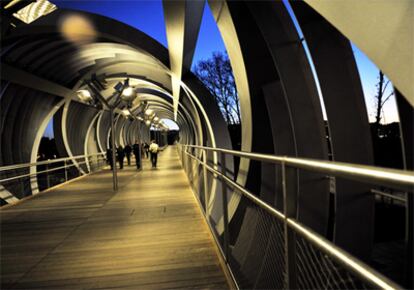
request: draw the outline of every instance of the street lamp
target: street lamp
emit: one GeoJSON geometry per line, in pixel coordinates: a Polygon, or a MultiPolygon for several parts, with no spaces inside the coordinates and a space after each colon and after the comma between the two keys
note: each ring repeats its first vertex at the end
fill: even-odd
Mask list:
{"type": "Polygon", "coordinates": [[[122,100],[128,103],[131,103],[137,96],[137,94],[133,87],[132,88],[129,84],[129,79],[126,79],[123,85],[121,82],[122,88],[120,96],[122,100]]]}
{"type": "MultiPolygon", "coordinates": [[[[85,84],[88,86],[89,90],[82,89],[77,92],[78,97],[81,101],[89,103],[97,99],[100,103],[108,108],[110,112],[111,120],[111,137],[112,157],[113,185],[113,190],[117,191],[118,187],[117,170],[116,166],[115,139],[114,116],[114,111],[120,103],[122,101],[128,102],[128,108],[130,105],[137,96],[137,94],[134,88],[129,86],[129,79],[125,79],[124,83],[119,82],[114,88],[116,93],[113,96],[115,100],[114,102],[110,103],[101,95],[100,91],[106,88],[104,86],[98,79],[95,74],[94,74],[90,80],[85,80],[85,84]]],[[[122,110],[125,116],[130,115],[129,110],[122,110]],[[128,114],[124,112],[127,111],[128,114]]]]}
{"type": "Polygon", "coordinates": [[[81,89],[83,90],[78,90],[77,93],[78,98],[83,102],[88,103],[92,101],[93,99],[89,91],[85,89],[81,89]]]}
{"type": "Polygon", "coordinates": [[[122,112],[123,116],[126,118],[130,117],[131,115],[130,111],[127,109],[123,109],[122,112]]]}
{"type": "Polygon", "coordinates": [[[145,111],[145,115],[149,118],[152,118],[154,114],[154,111],[152,109],[148,109],[145,111]]]}

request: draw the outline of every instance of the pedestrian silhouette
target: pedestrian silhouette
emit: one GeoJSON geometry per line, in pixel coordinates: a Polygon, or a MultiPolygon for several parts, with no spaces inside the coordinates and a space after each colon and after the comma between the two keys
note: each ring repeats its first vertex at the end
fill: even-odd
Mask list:
{"type": "Polygon", "coordinates": [[[143,146],[147,160],[149,157],[149,149],[150,145],[146,142],[144,142],[143,146]]]}
{"type": "Polygon", "coordinates": [[[127,164],[130,165],[131,165],[131,155],[132,149],[130,145],[128,144],[127,144],[124,149],[125,155],[127,159],[127,164]]]}
{"type": "Polygon", "coordinates": [[[109,146],[109,148],[107,148],[107,152],[106,156],[107,162],[110,166],[112,171],[113,167],[113,163],[112,154],[112,150],[109,146]]]}
{"type": "Polygon", "coordinates": [[[125,154],[123,147],[120,145],[117,150],[118,157],[118,161],[120,166],[120,169],[123,169],[123,165],[125,154]]]}
{"type": "Polygon", "coordinates": [[[156,168],[157,166],[157,159],[159,148],[158,144],[154,141],[156,140],[152,140],[150,145],[149,146],[149,150],[151,157],[152,168],[156,168]]]}
{"type": "Polygon", "coordinates": [[[132,148],[134,156],[135,156],[136,161],[136,165],[137,169],[140,169],[141,167],[141,148],[139,143],[138,140],[137,140],[133,146],[132,148]]]}

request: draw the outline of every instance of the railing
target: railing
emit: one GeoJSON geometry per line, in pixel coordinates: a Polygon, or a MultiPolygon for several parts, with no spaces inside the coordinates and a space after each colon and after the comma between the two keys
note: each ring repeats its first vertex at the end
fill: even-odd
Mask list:
{"type": "Polygon", "coordinates": [[[333,162],[250,153],[216,148],[186,145],[178,145],[179,153],[185,170],[211,230],[238,288],[297,289],[400,289],[401,287],[378,272],[333,244],[296,220],[296,206],[288,195],[290,188],[287,176],[291,170],[305,169],[309,171],[322,173],[330,176],[341,177],[362,182],[372,182],[379,185],[392,187],[411,194],[414,187],[414,174],[396,170],[382,170],[372,167],[333,162]],[[227,175],[226,155],[235,156],[275,164],[281,167],[283,199],[283,211],[278,210],[257,197],[227,175]],[[249,230],[255,229],[257,237],[239,227],[239,233],[229,228],[228,197],[237,195],[239,202],[245,209],[245,216],[252,225],[249,230]],[[211,213],[210,196],[212,180],[218,181],[221,188],[221,211],[211,213]],[[234,244],[240,242],[235,235],[244,237],[244,243],[253,243],[255,251],[252,265],[246,265],[239,256],[246,258],[246,253],[240,254],[240,249],[247,249],[234,244]],[[229,194],[228,188],[232,188],[232,195],[229,194]],[[216,156],[208,156],[209,152],[216,156]]]}
{"type": "Polygon", "coordinates": [[[0,184],[4,188],[0,188],[0,191],[3,191],[1,196],[7,203],[7,197],[15,201],[26,196],[30,195],[68,181],[81,175],[97,171],[106,165],[106,153],[95,153],[97,154],[82,155],[65,158],[52,159],[31,163],[18,164],[0,167],[0,184]],[[12,194],[8,196],[3,192],[6,190],[12,194]]]}

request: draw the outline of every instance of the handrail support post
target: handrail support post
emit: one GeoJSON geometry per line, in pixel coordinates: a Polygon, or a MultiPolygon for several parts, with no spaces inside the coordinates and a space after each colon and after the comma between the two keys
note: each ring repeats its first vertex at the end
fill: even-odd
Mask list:
{"type": "Polygon", "coordinates": [[[47,188],[50,188],[50,184],[49,169],[49,165],[47,162],[46,167],[46,176],[47,188]]]}
{"type": "MultiPolygon", "coordinates": [[[[226,262],[229,263],[229,237],[228,216],[228,206],[227,191],[227,187],[226,183],[224,179],[222,179],[222,195],[223,217],[223,227],[224,233],[223,231],[224,241],[224,251],[226,262]]],[[[225,177],[226,175],[226,158],[225,154],[222,152],[220,153],[221,161],[221,172],[225,177]]]]}
{"type": "Polygon", "coordinates": [[[284,215],[284,236],[285,258],[285,267],[286,271],[285,276],[285,289],[297,289],[296,259],[296,235],[294,231],[289,228],[288,222],[288,218],[295,218],[296,214],[296,198],[295,193],[289,190],[287,182],[287,168],[286,163],[282,161],[281,165],[282,175],[282,182],[284,215]]]}
{"type": "Polygon", "coordinates": [[[209,215],[208,208],[208,204],[209,194],[208,190],[207,171],[206,165],[207,167],[207,152],[204,148],[203,150],[203,164],[202,162],[203,168],[203,181],[204,191],[205,209],[205,213],[207,220],[209,215]]]}
{"type": "Polygon", "coordinates": [[[66,183],[68,181],[68,177],[67,166],[67,161],[65,158],[64,163],[64,167],[65,181],[66,183]]]}
{"type": "Polygon", "coordinates": [[[113,181],[113,190],[115,193],[118,189],[117,167],[116,160],[116,154],[115,139],[115,135],[114,116],[114,110],[112,107],[110,111],[111,129],[111,140],[112,154],[111,159],[112,157],[112,161],[113,167],[112,165],[113,181]]]}

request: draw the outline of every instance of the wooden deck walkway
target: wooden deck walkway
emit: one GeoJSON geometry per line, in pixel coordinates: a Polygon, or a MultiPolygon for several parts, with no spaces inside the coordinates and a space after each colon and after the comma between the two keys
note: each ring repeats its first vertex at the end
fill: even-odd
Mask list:
{"type": "Polygon", "coordinates": [[[116,194],[112,192],[112,173],[108,170],[85,177],[10,207],[0,210],[1,226],[1,289],[107,289],[112,288],[147,289],[178,288],[229,289],[211,235],[191,191],[174,147],[169,147],[159,155],[159,167],[155,170],[151,169],[147,160],[144,164],[144,170],[138,173],[133,166],[128,166],[119,173],[119,190],[116,194]]]}

